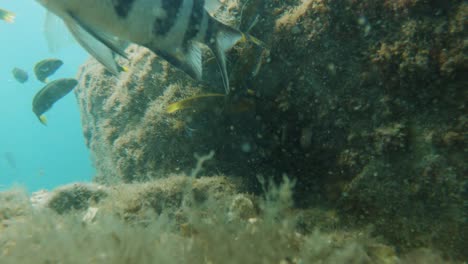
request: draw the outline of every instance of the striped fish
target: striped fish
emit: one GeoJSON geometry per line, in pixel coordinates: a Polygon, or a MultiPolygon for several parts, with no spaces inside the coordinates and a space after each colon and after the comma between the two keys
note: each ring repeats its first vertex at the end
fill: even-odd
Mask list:
{"type": "MultiPolygon", "coordinates": [[[[199,44],[207,45],[215,55],[222,75],[223,83],[227,94],[229,90],[229,81],[226,66],[225,52],[241,40],[257,40],[237,30],[218,21],[208,13],[205,0],[36,0],[50,11],[48,16],[56,15],[61,18],[75,38],[82,46],[111,72],[117,74],[123,69],[114,61],[117,54],[125,58],[125,44],[131,42],[146,47],[193,78],[198,80],[202,79],[202,56],[199,44]]],[[[52,17],[45,20],[53,21],[52,17]]]]}

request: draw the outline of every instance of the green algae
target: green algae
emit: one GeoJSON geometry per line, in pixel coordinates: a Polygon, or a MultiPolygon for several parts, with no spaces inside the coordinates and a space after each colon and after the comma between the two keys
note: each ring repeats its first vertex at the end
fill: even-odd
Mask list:
{"type": "MultiPolygon", "coordinates": [[[[51,192],[48,201],[57,201],[30,205],[25,195],[16,192],[17,199],[23,200],[23,210],[10,220],[7,227],[2,219],[4,228],[0,229],[1,263],[287,263],[413,263],[418,260],[427,263],[452,263],[441,258],[439,254],[421,249],[399,256],[393,248],[370,236],[367,230],[341,230],[320,231],[322,222],[314,218],[305,217],[292,209],[292,182],[286,179],[282,185],[269,184],[265,196],[261,197],[239,193],[235,188],[236,184],[223,177],[203,177],[196,179],[185,176],[173,176],[165,179],[137,184],[124,184],[100,190],[108,195],[86,207],[76,207],[74,201],[67,198],[66,191],[77,194],[77,190],[96,190],[98,186],[76,184],[51,192]],[[306,232],[299,223],[305,221],[315,226],[306,232]],[[63,207],[55,208],[58,199],[63,201],[59,204],[68,205],[69,210],[63,211],[63,207]],[[96,212],[89,216],[90,211],[96,212]]],[[[0,193],[0,200],[11,195],[6,193],[0,193]]]]}

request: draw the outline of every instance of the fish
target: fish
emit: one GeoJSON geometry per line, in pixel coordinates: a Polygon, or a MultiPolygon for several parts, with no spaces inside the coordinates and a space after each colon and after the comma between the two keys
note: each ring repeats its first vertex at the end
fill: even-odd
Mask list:
{"type": "Polygon", "coordinates": [[[204,103],[208,103],[214,99],[225,96],[224,94],[214,93],[207,93],[209,94],[204,94],[198,95],[169,104],[166,108],[166,113],[171,114],[184,109],[193,108],[198,106],[204,103]]]}
{"type": "Polygon", "coordinates": [[[14,13],[1,8],[0,9],[0,20],[2,20],[8,23],[13,23],[16,16],[14,13]]]}
{"type": "Polygon", "coordinates": [[[211,49],[218,64],[226,94],[230,91],[228,74],[226,64],[226,52],[239,42],[246,41],[251,41],[256,44],[261,44],[259,40],[219,21],[210,15],[210,6],[218,6],[212,3],[216,0],[86,0],[36,0],[52,14],[61,18],[78,43],[102,64],[113,74],[118,75],[123,69],[116,63],[116,55],[126,58],[125,47],[122,43],[134,43],[147,48],[177,68],[196,80],[202,80],[202,52],[199,44],[204,45],[211,49]]]}
{"type": "Polygon", "coordinates": [[[167,114],[171,114],[187,109],[198,112],[217,108],[222,109],[227,113],[239,113],[249,111],[254,108],[254,104],[253,97],[246,93],[247,97],[234,97],[219,93],[207,93],[193,96],[179,101],[174,102],[168,105],[165,110],[167,114]]]}
{"type": "Polygon", "coordinates": [[[11,168],[16,169],[16,160],[12,152],[5,152],[4,155],[4,157],[6,161],[11,168]]]}
{"type": "Polygon", "coordinates": [[[59,60],[61,59],[49,58],[51,59],[46,59],[42,60],[35,64],[34,68],[34,72],[37,79],[42,82],[46,83],[47,82],[47,78],[52,75],[63,65],[63,61],[59,60]]]}
{"type": "Polygon", "coordinates": [[[32,109],[35,114],[43,125],[47,125],[47,118],[43,114],[49,110],[50,110],[53,104],[73,90],[78,83],[77,79],[69,78],[64,78],[56,80],[49,83],[38,92],[36,94],[33,99],[32,105],[32,109]]]}
{"type": "Polygon", "coordinates": [[[13,77],[20,83],[25,83],[29,78],[28,74],[25,70],[18,68],[15,67],[12,71],[13,77]]]}

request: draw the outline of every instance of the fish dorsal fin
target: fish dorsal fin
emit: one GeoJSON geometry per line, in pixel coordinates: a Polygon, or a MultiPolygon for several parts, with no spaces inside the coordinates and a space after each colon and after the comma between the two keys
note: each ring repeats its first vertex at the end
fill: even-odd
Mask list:
{"type": "Polygon", "coordinates": [[[200,47],[195,43],[188,43],[187,47],[179,51],[174,54],[162,51],[158,49],[149,47],[153,52],[164,59],[177,68],[183,71],[194,79],[198,80],[202,80],[202,55],[200,47]]]}
{"type": "Polygon", "coordinates": [[[210,42],[206,43],[210,48],[214,54],[219,67],[221,71],[221,75],[223,80],[224,87],[227,95],[230,91],[229,80],[226,64],[226,57],[225,53],[230,49],[240,40],[245,37],[244,34],[237,30],[212,19],[210,22],[216,24],[214,25],[215,31],[215,40],[210,42]]]}
{"type": "Polygon", "coordinates": [[[57,52],[62,48],[74,43],[73,39],[70,35],[63,21],[57,16],[51,12],[47,10],[44,25],[43,32],[47,42],[48,48],[51,53],[57,52]]]}
{"type": "Polygon", "coordinates": [[[114,57],[115,53],[106,45],[97,39],[80,25],[71,17],[70,17],[64,21],[70,31],[75,38],[85,50],[89,52],[92,56],[102,64],[113,74],[118,75],[121,68],[116,62],[114,57]]]}

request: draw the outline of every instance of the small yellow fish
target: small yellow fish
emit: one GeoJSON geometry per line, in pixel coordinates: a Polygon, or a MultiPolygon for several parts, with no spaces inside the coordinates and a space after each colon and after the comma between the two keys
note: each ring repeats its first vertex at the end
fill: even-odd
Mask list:
{"type": "Polygon", "coordinates": [[[246,93],[247,97],[244,97],[235,99],[225,94],[214,93],[210,93],[198,95],[191,97],[169,104],[166,109],[166,113],[171,114],[181,110],[188,109],[196,109],[199,111],[204,111],[201,109],[211,108],[215,108],[220,105],[226,113],[239,113],[243,112],[250,111],[255,107],[255,102],[252,100],[255,93],[253,90],[247,88],[246,93]],[[219,100],[220,96],[223,100],[219,100]]]}
{"type": "Polygon", "coordinates": [[[238,42],[240,43],[247,42],[251,42],[261,47],[266,47],[266,45],[260,40],[250,35],[242,33],[241,38],[238,42]]]}
{"type": "Polygon", "coordinates": [[[169,104],[166,109],[166,113],[170,113],[169,114],[177,112],[177,111],[189,108],[193,108],[195,105],[205,101],[208,99],[209,100],[214,97],[224,97],[225,95],[226,94],[212,93],[208,93],[206,94],[198,95],[176,102],[169,104]]]}
{"type": "Polygon", "coordinates": [[[13,23],[16,15],[12,12],[0,8],[0,20],[3,20],[8,23],[13,23]]]}

